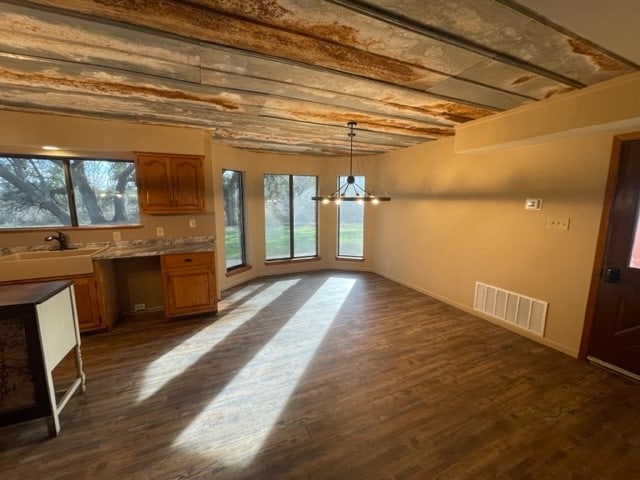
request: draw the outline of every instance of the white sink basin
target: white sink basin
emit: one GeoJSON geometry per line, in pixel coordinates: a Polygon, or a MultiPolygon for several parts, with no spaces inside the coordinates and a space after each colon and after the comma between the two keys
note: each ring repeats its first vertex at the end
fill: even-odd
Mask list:
{"type": "Polygon", "coordinates": [[[88,248],[61,250],[23,252],[0,256],[0,281],[9,281],[84,274],[93,273],[92,255],[93,255],[109,247],[100,247],[98,248],[88,248]]]}

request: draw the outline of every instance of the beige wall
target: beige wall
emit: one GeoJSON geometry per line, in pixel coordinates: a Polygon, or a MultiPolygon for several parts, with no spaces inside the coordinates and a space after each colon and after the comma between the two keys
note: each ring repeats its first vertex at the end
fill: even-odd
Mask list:
{"type": "MultiPolygon", "coordinates": [[[[336,261],[336,206],[319,206],[319,244],[321,261],[270,266],[264,264],[263,174],[286,173],[319,175],[321,193],[334,191],[335,177],[346,172],[347,159],[262,154],[240,151],[213,143],[204,131],[52,116],[0,112],[0,121],[11,128],[0,130],[0,145],[6,152],[25,153],[49,143],[62,145],[81,155],[84,151],[109,152],[129,158],[133,150],[205,154],[207,161],[207,213],[198,218],[199,229],[188,231],[188,216],[144,216],[142,229],[123,230],[123,239],[153,238],[156,226],[164,225],[168,236],[217,234],[218,282],[222,290],[253,277],[312,269],[331,268],[371,270],[472,312],[474,283],[480,281],[550,302],[545,336],[540,341],[574,356],[578,353],[613,135],[640,129],[640,104],[633,92],[640,91],[640,74],[636,74],[464,125],[458,129],[455,138],[428,143],[370,159],[361,164],[369,181],[372,177],[378,190],[392,194],[392,202],[366,208],[365,263],[336,261]],[[251,270],[231,277],[225,277],[221,177],[222,168],[245,171],[247,249],[251,270]],[[544,227],[549,216],[571,218],[569,231],[548,230],[544,227]],[[523,204],[528,197],[541,197],[544,201],[542,211],[526,211],[523,204]]],[[[0,233],[0,246],[41,244],[42,233],[0,233]]],[[[72,231],[72,241],[111,240],[110,231],[72,231]]],[[[134,292],[124,304],[145,303],[154,305],[155,298],[134,292]]],[[[145,275],[149,268],[139,264],[130,274],[145,275]]]]}
{"type": "MultiPolygon", "coordinates": [[[[52,154],[41,149],[42,145],[55,145],[63,149],[53,154],[103,158],[134,159],[134,151],[145,151],[204,155],[210,158],[206,132],[201,130],[158,126],[50,115],[9,112],[0,112],[0,153],[11,154],[52,154]]],[[[122,240],[132,240],[156,238],[156,226],[163,226],[166,237],[214,235],[214,225],[211,160],[205,162],[206,184],[206,213],[183,215],[141,215],[141,228],[131,228],[63,229],[68,235],[71,243],[84,243],[112,241],[112,231],[120,231],[122,240]],[[195,218],[197,227],[189,229],[189,218],[195,218]]],[[[54,229],[0,233],[0,247],[45,245],[44,237],[54,229]]]]}
{"type": "MultiPolygon", "coordinates": [[[[216,224],[219,282],[222,290],[255,277],[318,269],[327,269],[371,270],[373,264],[373,252],[374,236],[367,233],[373,229],[375,218],[369,211],[365,212],[365,262],[336,260],[337,242],[337,211],[335,205],[318,205],[318,247],[320,260],[311,262],[290,262],[285,264],[269,265],[265,264],[265,239],[263,180],[265,174],[284,174],[317,175],[320,193],[332,193],[336,188],[336,177],[348,173],[348,158],[335,158],[295,155],[277,155],[246,152],[212,143],[215,201],[215,210],[219,213],[216,224]],[[252,267],[248,271],[228,277],[225,273],[223,201],[221,173],[223,169],[231,169],[243,172],[245,195],[245,210],[247,262],[252,267]]],[[[373,178],[373,163],[365,160],[357,165],[358,171],[373,178]]]]}
{"type": "Polygon", "coordinates": [[[561,138],[569,138],[603,132],[614,132],[640,129],[640,95],[640,73],[635,73],[572,92],[552,97],[543,101],[519,107],[500,114],[482,119],[460,126],[456,130],[456,153],[496,150],[508,147],[524,146],[555,141],[561,138]]]}
{"type": "Polygon", "coordinates": [[[636,97],[627,102],[619,97],[640,88],[640,75],[631,76],[589,89],[541,102],[461,127],[454,138],[421,145],[378,158],[378,174],[384,178],[394,201],[378,210],[374,258],[376,272],[472,312],[475,282],[479,281],[549,302],[546,331],[542,342],[574,356],[578,353],[602,209],[605,185],[614,134],[640,127],[640,107],[636,97]],[[570,218],[570,231],[545,229],[549,216],[570,218]],[[524,210],[525,198],[544,198],[542,211],[524,210]]]}
{"type": "MultiPolygon", "coordinates": [[[[152,239],[156,238],[156,226],[164,227],[165,238],[215,235],[215,221],[212,185],[213,181],[211,155],[207,133],[201,130],[158,126],[50,115],[9,112],[0,112],[0,152],[8,154],[52,154],[41,149],[42,145],[55,145],[62,148],[56,155],[122,159],[134,159],[134,151],[146,151],[205,155],[205,166],[206,212],[186,215],[140,215],[141,227],[129,227],[71,228],[63,229],[72,243],[109,242],[113,240],[113,231],[119,232],[123,241],[152,239]],[[196,228],[189,228],[189,218],[196,219],[196,228]]],[[[119,311],[126,314],[132,311],[135,304],[144,303],[149,310],[163,305],[163,300],[158,258],[120,260],[115,262],[117,276],[119,311]]],[[[38,229],[0,233],[0,247],[29,246],[50,246],[44,240],[45,236],[57,229],[38,229]]]]}
{"type": "Polygon", "coordinates": [[[380,210],[374,256],[377,272],[466,309],[472,308],[475,282],[479,281],[549,302],[549,311],[545,338],[554,346],[568,353],[577,354],[595,249],[611,143],[610,136],[603,135],[485,154],[455,154],[453,139],[404,150],[401,161],[393,154],[379,164],[393,192],[393,201],[380,210]],[[549,216],[570,217],[570,231],[549,230],[544,227],[549,216]],[[539,211],[524,210],[527,197],[543,198],[543,208],[539,211]]]}

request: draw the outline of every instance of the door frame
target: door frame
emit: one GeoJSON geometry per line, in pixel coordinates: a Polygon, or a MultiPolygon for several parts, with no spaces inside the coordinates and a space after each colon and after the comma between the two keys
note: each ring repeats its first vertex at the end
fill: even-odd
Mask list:
{"type": "Polygon", "coordinates": [[[580,346],[578,354],[579,359],[586,360],[588,356],[592,329],[596,308],[597,298],[602,268],[604,262],[610,225],[610,219],[615,198],[618,183],[623,143],[629,141],[640,140],[640,132],[634,132],[614,136],[605,191],[603,206],[590,284],[580,346]]]}

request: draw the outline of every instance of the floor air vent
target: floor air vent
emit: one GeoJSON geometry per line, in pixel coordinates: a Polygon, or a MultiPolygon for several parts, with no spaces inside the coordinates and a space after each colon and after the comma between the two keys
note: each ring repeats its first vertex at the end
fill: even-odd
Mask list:
{"type": "Polygon", "coordinates": [[[527,330],[539,336],[543,336],[544,333],[548,303],[543,301],[522,295],[480,282],[476,282],[475,292],[474,309],[480,311],[511,324],[527,330]]]}

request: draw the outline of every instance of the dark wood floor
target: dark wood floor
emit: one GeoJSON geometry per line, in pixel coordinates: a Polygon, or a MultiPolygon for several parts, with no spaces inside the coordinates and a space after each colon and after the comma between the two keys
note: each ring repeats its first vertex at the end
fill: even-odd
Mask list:
{"type": "MultiPolygon", "coordinates": [[[[83,350],[88,381],[86,394],[73,397],[61,415],[61,436],[46,440],[46,421],[39,420],[0,429],[0,478],[5,479],[432,479],[640,479],[640,385],[573,359],[375,275],[323,272],[255,281],[227,292],[216,317],[170,321],[154,318],[121,321],[112,332],[84,337],[83,350]]],[[[55,373],[60,382],[68,376],[66,364],[55,373]]]]}

